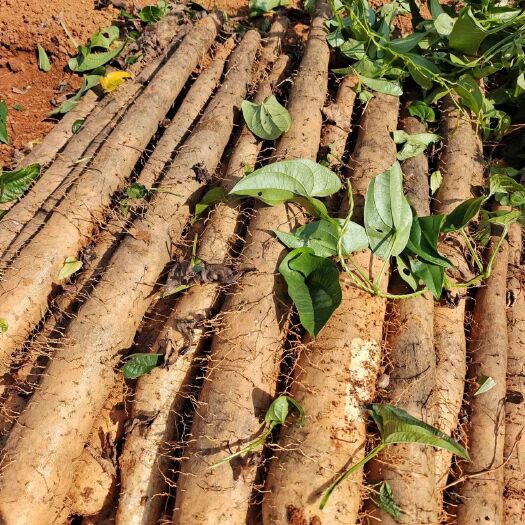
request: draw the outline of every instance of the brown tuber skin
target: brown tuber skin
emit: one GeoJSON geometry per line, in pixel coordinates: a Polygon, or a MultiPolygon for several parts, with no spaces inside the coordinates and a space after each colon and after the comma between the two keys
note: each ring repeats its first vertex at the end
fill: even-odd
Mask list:
{"type": "MultiPolygon", "coordinates": [[[[505,404],[508,338],[507,334],[506,301],[506,291],[508,260],[508,243],[504,240],[502,246],[496,257],[492,274],[477,292],[472,327],[470,376],[475,380],[484,376],[493,378],[495,386],[485,393],[470,398],[469,409],[470,414],[467,435],[467,446],[472,461],[462,463],[462,474],[467,478],[460,486],[458,492],[460,500],[457,513],[457,525],[503,525],[503,455],[505,435],[505,404]]],[[[493,236],[489,248],[494,249],[498,236],[493,236]]]]}
{"type": "MultiPolygon", "coordinates": [[[[292,517],[299,523],[335,525],[339,524],[352,525],[356,523],[361,497],[359,485],[362,478],[362,469],[335,490],[324,510],[319,510],[321,496],[338,475],[350,465],[363,457],[366,438],[366,419],[361,406],[372,400],[381,357],[382,328],[386,301],[353,287],[349,277],[342,276],[343,301],[316,339],[307,341],[296,364],[291,394],[304,408],[307,418],[305,427],[290,425],[282,429],[277,454],[270,467],[263,504],[263,520],[265,524],[287,525],[292,517]]],[[[395,160],[396,148],[390,135],[397,125],[399,99],[377,93],[372,99],[363,115],[355,153],[351,161],[350,175],[356,204],[360,207],[370,179],[390,167],[395,160]]],[[[367,252],[355,255],[361,265],[368,267],[371,255],[367,252]]],[[[359,208],[357,221],[362,219],[359,208]]],[[[374,261],[375,272],[379,265],[374,261]]]]}
{"type": "MultiPolygon", "coordinates": [[[[290,230],[296,224],[289,206],[266,207],[258,206],[257,213],[249,224],[247,240],[241,257],[244,265],[257,270],[243,276],[227,297],[222,310],[223,324],[213,339],[208,371],[200,396],[186,455],[179,477],[173,524],[178,525],[210,525],[243,523],[247,520],[257,468],[260,463],[259,450],[242,460],[211,469],[210,465],[243,446],[246,440],[252,439],[260,430],[263,418],[275,393],[283,341],[285,334],[288,305],[284,298],[283,281],[275,273],[284,250],[268,227],[290,230]]],[[[293,85],[288,106],[292,122],[291,129],[280,138],[275,153],[277,159],[309,158],[314,160],[318,150],[322,121],[321,110],[324,104],[327,85],[329,53],[324,23],[328,12],[326,4],[322,1],[318,3],[319,15],[314,18],[303,58],[293,85]]]]}
{"type": "MultiPolygon", "coordinates": [[[[186,400],[187,390],[195,376],[196,359],[200,354],[204,332],[200,322],[194,329],[192,346],[181,356],[176,353],[188,342],[178,326],[180,319],[186,320],[209,319],[220,294],[220,284],[212,282],[191,288],[181,297],[152,348],[151,352],[168,352],[168,344],[177,360],[166,367],[158,368],[138,380],[132,410],[132,418],[151,415],[146,430],[138,425],[128,434],[120,460],[121,474],[121,491],[116,518],[116,525],[156,525],[164,508],[165,500],[161,495],[166,493],[170,453],[166,446],[166,442],[174,439],[174,430],[181,406],[186,400]]],[[[200,238],[197,256],[208,263],[226,264],[229,259],[233,241],[236,237],[240,209],[238,205],[225,202],[217,205],[207,222],[205,231],[200,238]]],[[[244,126],[234,147],[226,172],[226,179],[222,185],[230,186],[244,175],[243,168],[245,164],[255,165],[262,143],[244,126]]],[[[267,41],[262,56],[273,62],[288,24],[287,18],[278,18],[269,32],[275,37],[267,41]]],[[[287,60],[280,58],[276,62],[270,78],[261,82],[255,98],[259,103],[272,93],[272,86],[278,83],[286,68],[287,60]]],[[[258,70],[268,64],[262,59],[258,64],[258,70]]]]}
{"type": "Polygon", "coordinates": [[[80,458],[75,463],[75,472],[67,500],[68,506],[71,514],[87,516],[95,515],[101,512],[115,494],[117,475],[115,460],[117,455],[116,446],[117,442],[122,436],[127,415],[124,396],[125,384],[123,379],[119,378],[98,416],[80,458]]]}
{"type": "Polygon", "coordinates": [[[11,355],[40,320],[46,311],[48,298],[58,284],[58,276],[66,258],[77,256],[80,250],[88,241],[98,221],[102,220],[104,211],[110,203],[113,192],[123,184],[156,129],[202,56],[212,44],[217,33],[217,19],[211,15],[199,21],[130,109],[106,142],[88,171],[81,178],[45,225],[7,270],[0,285],[0,318],[5,319],[10,327],[6,333],[0,333],[0,373],[7,371],[11,355]]]}
{"type": "MultiPolygon", "coordinates": [[[[144,59],[149,59],[147,64],[136,78],[128,81],[115,92],[103,99],[87,117],[79,132],[71,137],[60,154],[43,173],[20,202],[14,204],[7,215],[0,222],[0,256],[4,267],[9,259],[14,256],[45,222],[47,216],[57,204],[66,194],[72,183],[80,176],[96,155],[98,150],[108,137],[131,103],[152,78],[166,57],[156,58],[147,53],[144,59]]],[[[74,120],[82,117],[78,110],[84,106],[84,99],[95,95],[90,90],[74,109],[63,118],[57,126],[61,126],[63,121],[68,120],[70,130],[74,120]],[[77,116],[70,122],[71,112],[77,116]]],[[[180,34],[174,33],[175,27],[168,34],[170,43],[176,41],[180,34]]],[[[164,36],[163,48],[168,45],[164,36]]],[[[161,29],[156,24],[155,33],[161,29]]],[[[55,132],[55,127],[45,140],[55,132]]]]}
{"type": "Polygon", "coordinates": [[[525,297],[522,284],[523,268],[521,262],[522,240],[522,226],[518,224],[512,224],[509,231],[508,303],[510,303],[507,311],[508,331],[508,359],[507,370],[505,415],[506,419],[504,455],[505,460],[504,471],[505,490],[504,497],[504,525],[517,525],[525,522],[525,438],[524,434],[525,408],[525,373],[524,369],[525,357],[525,297]]]}
{"type": "MultiPolygon", "coordinates": [[[[389,402],[431,425],[435,424],[434,411],[430,401],[435,382],[436,361],[433,343],[433,296],[429,293],[422,296],[392,302],[396,325],[389,337],[389,361],[392,367],[387,392],[389,402]]],[[[374,483],[385,480],[391,486],[396,503],[403,511],[399,519],[395,519],[390,515],[372,504],[367,523],[374,524],[379,520],[384,524],[393,525],[397,523],[409,525],[418,524],[435,525],[439,524],[439,509],[435,478],[435,448],[417,444],[404,444],[387,448],[370,465],[369,482],[374,483]]],[[[430,214],[429,204],[428,161],[424,153],[403,162],[404,188],[407,196],[418,216],[426,216],[430,214]]],[[[410,134],[423,133],[427,129],[417,118],[406,116],[401,121],[401,128],[410,134]]],[[[409,293],[398,276],[393,285],[395,293],[409,293]]]]}
{"type": "Polygon", "coordinates": [[[1,477],[0,514],[7,525],[22,524],[18,510],[22,503],[25,509],[25,520],[51,520],[56,514],[58,504],[70,486],[72,474],[70,464],[73,458],[78,457],[96,416],[115,381],[115,367],[122,351],[130,346],[137,328],[152,299],[152,289],[170,258],[167,247],[180,236],[189,216],[189,211],[202,188],[192,169],[195,162],[202,162],[210,172],[215,170],[233,127],[234,109],[239,107],[244,95],[259,42],[259,35],[250,30],[232,56],[225,81],[163,180],[164,187],[174,190],[157,194],[151,203],[145,216],[134,223],[135,237],[127,235],[113,256],[102,279],[67,330],[64,340],[68,342],[57,352],[48,369],[41,386],[20,418],[7,443],[7,458],[1,477]],[[35,476],[36,471],[45,472],[45,476],[35,476]],[[209,147],[201,148],[204,141],[209,147]]]}
{"type": "MultiPolygon", "coordinates": [[[[434,343],[436,355],[436,383],[432,402],[436,405],[436,427],[451,436],[456,430],[463,397],[466,374],[465,295],[463,291],[455,289],[450,301],[444,299],[434,307],[434,343]]],[[[439,168],[443,176],[443,181],[435,197],[434,213],[448,214],[459,204],[471,197],[471,180],[482,178],[483,170],[481,140],[468,116],[459,114],[452,100],[446,97],[441,124],[441,134],[444,138],[443,145],[439,161],[439,168]]],[[[466,249],[459,234],[453,233],[447,235],[439,247],[440,252],[449,258],[460,271],[452,276],[464,281],[473,276],[465,257],[466,249]]],[[[436,453],[436,480],[439,493],[444,489],[450,469],[452,454],[439,449],[436,453]]]]}

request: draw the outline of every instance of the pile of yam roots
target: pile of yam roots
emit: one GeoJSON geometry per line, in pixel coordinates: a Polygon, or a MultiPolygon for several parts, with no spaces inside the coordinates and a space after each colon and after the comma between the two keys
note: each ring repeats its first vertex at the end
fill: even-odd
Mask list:
{"type": "MultiPolygon", "coordinates": [[[[435,302],[429,294],[391,303],[357,289],[347,277],[342,276],[343,302],[317,338],[309,340],[299,329],[277,267],[284,251],[271,229],[289,231],[306,220],[300,208],[292,204],[274,207],[236,200],[221,201],[203,220],[190,224],[195,205],[209,183],[229,189],[244,175],[244,168],[292,158],[320,159],[330,145],[329,166],[351,182],[359,221],[369,180],[394,164],[397,150],[390,133],[399,127],[412,134],[426,131],[422,122],[406,114],[406,100],[378,93],[364,106],[355,103],[355,78],[331,78],[325,23],[330,12],[323,0],[319,0],[304,48],[286,49],[285,38],[291,22],[279,15],[264,38],[252,29],[241,37],[224,33],[220,17],[212,13],[191,24],[163,23],[163,53],[147,57],[134,79],[101,100],[88,94],[20,164],[39,162],[45,168],[40,179],[0,222],[0,316],[10,328],[0,335],[2,467],[0,473],[0,522],[5,525],[96,524],[140,525],[267,524],[320,525],[397,522],[373,504],[370,491],[383,479],[390,484],[404,524],[525,524],[524,374],[525,297],[521,289],[521,230],[516,224],[497,257],[491,278],[476,290],[435,302]],[[392,403],[465,443],[472,461],[457,462],[448,452],[416,444],[392,446],[336,489],[323,512],[318,508],[322,494],[347,467],[361,459],[378,435],[366,417],[365,404],[377,399],[392,403]],[[305,408],[306,425],[287,424],[261,449],[213,469],[209,467],[258,435],[270,403],[281,392],[292,396],[305,408]],[[285,101],[292,120],[292,128],[274,143],[260,141],[242,123],[238,110],[245,97],[259,103],[273,93],[285,101]],[[205,263],[236,267],[240,277],[226,285],[210,280],[177,295],[161,297],[167,273],[191,258],[194,235],[198,234],[196,254],[205,263]],[[164,364],[135,381],[124,381],[119,365],[129,352],[164,353],[164,364]],[[120,212],[121,192],[134,181],[154,190],[127,217],[120,212]],[[66,282],[57,278],[68,256],[82,260],[82,269],[66,282]],[[492,376],[496,386],[481,396],[471,395],[476,377],[492,376]],[[71,134],[71,124],[78,118],[86,118],[80,133],[71,134]]],[[[471,120],[446,98],[440,110],[441,149],[428,157],[423,154],[403,162],[405,190],[418,215],[449,212],[484,183],[483,144],[471,120]],[[429,169],[440,169],[444,181],[432,201],[429,197],[429,169]]],[[[461,238],[449,233],[439,248],[467,275],[470,270],[461,238]]],[[[369,252],[357,255],[362,266],[378,265],[369,252]]]]}

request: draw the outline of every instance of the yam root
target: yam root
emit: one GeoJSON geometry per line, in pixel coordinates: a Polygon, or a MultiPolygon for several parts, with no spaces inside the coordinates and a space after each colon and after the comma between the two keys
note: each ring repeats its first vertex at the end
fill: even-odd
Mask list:
{"type": "MultiPolygon", "coordinates": [[[[462,474],[466,478],[460,486],[458,492],[460,500],[457,511],[457,525],[485,524],[498,525],[503,524],[503,504],[504,472],[502,467],[504,458],[505,422],[505,405],[508,339],[507,333],[506,302],[506,290],[509,248],[507,241],[504,241],[494,263],[492,274],[478,291],[473,315],[472,328],[470,376],[479,384],[487,377],[491,377],[495,382],[494,387],[482,394],[470,396],[467,441],[470,461],[462,463],[462,474]]],[[[489,248],[494,249],[499,238],[494,235],[489,248]]]]}
{"type": "MultiPolygon", "coordinates": [[[[263,506],[264,524],[288,524],[291,516],[303,523],[352,525],[356,522],[361,499],[360,486],[362,471],[357,472],[333,493],[327,506],[320,512],[319,507],[322,494],[349,465],[363,458],[366,441],[366,418],[362,406],[373,399],[376,379],[381,359],[382,329],[386,303],[384,299],[372,296],[356,288],[348,276],[342,275],[343,302],[314,341],[308,339],[297,360],[290,394],[302,405],[307,416],[305,427],[291,426],[283,428],[279,441],[279,448],[269,470],[263,506]]],[[[397,98],[377,93],[372,99],[363,115],[356,149],[350,163],[350,173],[355,203],[359,207],[357,220],[362,220],[362,204],[370,179],[390,167],[395,160],[396,148],[390,135],[397,125],[399,102],[397,98]]],[[[370,253],[359,253],[354,258],[366,268],[370,262],[370,253]]],[[[373,269],[375,275],[378,265],[375,260],[373,269]]],[[[349,209],[344,205],[343,214],[349,209]]]]}
{"type": "MultiPolygon", "coordinates": [[[[406,411],[411,415],[431,425],[435,425],[434,408],[430,402],[435,382],[436,361],[433,342],[433,297],[429,293],[410,299],[394,301],[392,316],[395,324],[388,338],[390,370],[387,394],[389,402],[406,411]]],[[[439,509],[435,477],[435,449],[417,444],[405,444],[387,448],[371,463],[368,478],[372,484],[386,480],[392,489],[396,503],[403,511],[397,520],[373,504],[368,523],[375,523],[376,519],[385,524],[420,524],[437,525],[439,521],[439,509]]],[[[424,153],[402,162],[405,191],[418,216],[430,215],[429,202],[428,162],[424,153]]],[[[415,117],[404,117],[401,122],[401,128],[410,134],[423,133],[427,128],[415,117]]],[[[399,276],[393,283],[396,293],[408,293],[399,276]]]]}
{"type": "MultiPolygon", "coordinates": [[[[174,355],[168,366],[153,370],[150,374],[139,379],[132,408],[132,419],[137,420],[148,420],[146,430],[139,423],[127,436],[120,461],[121,471],[121,491],[116,519],[117,525],[152,525],[157,523],[163,509],[170,455],[165,442],[173,439],[177,416],[187,393],[187,387],[194,375],[195,360],[199,355],[206,320],[210,318],[219,297],[220,287],[218,283],[213,282],[193,287],[181,297],[150,351],[174,355]],[[192,336],[192,344],[188,347],[188,330],[192,336]]],[[[208,263],[224,264],[229,262],[232,240],[236,238],[240,210],[238,205],[220,203],[212,213],[201,236],[197,256],[208,263]]],[[[242,177],[245,164],[255,165],[261,144],[244,126],[228,163],[224,185],[229,185],[242,177]]],[[[287,20],[279,17],[270,30],[270,34],[280,36],[267,41],[258,67],[263,69],[269,65],[266,60],[273,61],[286,30],[287,20]]],[[[287,61],[278,59],[269,78],[261,83],[254,100],[262,101],[272,93],[272,86],[278,83],[283,74],[287,61]]]]}
{"type": "Polygon", "coordinates": [[[523,287],[523,267],[521,263],[522,239],[521,224],[512,224],[509,231],[508,307],[507,313],[508,331],[508,347],[507,388],[505,410],[506,422],[505,426],[504,469],[505,491],[504,496],[504,521],[506,525],[520,524],[525,522],[525,438],[524,433],[525,409],[524,403],[525,397],[525,374],[523,369],[525,361],[525,297],[523,287]]]}
{"type": "MultiPolygon", "coordinates": [[[[249,511],[257,468],[260,463],[259,451],[251,454],[248,460],[210,469],[210,465],[241,447],[260,430],[262,419],[275,393],[288,309],[281,279],[274,274],[283,252],[282,246],[268,230],[268,226],[289,229],[295,225],[294,217],[288,207],[264,207],[260,206],[249,224],[246,244],[241,256],[242,267],[256,269],[241,278],[231,289],[222,308],[222,325],[213,338],[206,377],[199,399],[186,454],[179,474],[173,523],[177,525],[245,523],[249,511]]],[[[318,5],[319,14],[313,21],[303,57],[290,96],[288,106],[292,123],[290,130],[280,138],[275,153],[277,159],[307,158],[315,159],[319,143],[322,121],[321,111],[324,103],[327,85],[329,50],[325,39],[326,35],[325,23],[328,12],[325,2],[321,1],[318,5]]]]}
{"type": "Polygon", "coordinates": [[[232,56],[225,81],[163,180],[163,185],[171,190],[154,195],[145,217],[134,222],[134,236],[128,234],[108,263],[106,272],[65,333],[63,347],[57,351],[39,388],[11,433],[6,446],[6,459],[1,479],[0,514],[8,525],[22,523],[18,510],[22,500],[25,511],[24,520],[51,520],[70,486],[72,475],[70,461],[79,455],[94,421],[115,381],[115,367],[122,351],[130,346],[138,326],[152,299],[152,290],[170,257],[168,249],[172,241],[179,238],[189,217],[190,208],[198,197],[201,187],[192,168],[197,163],[202,163],[211,172],[215,170],[233,128],[235,109],[239,107],[244,96],[259,42],[259,34],[250,30],[232,56]],[[35,470],[45,474],[35,477],[35,470]],[[39,441],[46,445],[34,447],[39,441]],[[16,457],[16,464],[10,461],[16,457]]]}
{"type": "MultiPolygon", "coordinates": [[[[434,341],[436,356],[436,385],[432,402],[436,404],[436,427],[448,435],[453,434],[456,430],[463,397],[466,374],[465,300],[465,294],[457,291],[453,297],[443,300],[434,307],[434,341]]],[[[483,169],[483,160],[480,137],[466,114],[460,113],[451,98],[445,98],[441,125],[441,134],[444,138],[443,145],[439,161],[439,168],[443,176],[443,181],[435,197],[434,213],[448,214],[460,203],[471,197],[471,177],[477,172],[476,179],[482,177],[483,169]]],[[[459,234],[448,234],[439,247],[440,252],[449,258],[458,270],[453,277],[458,277],[462,280],[467,280],[473,276],[465,256],[466,250],[459,234]]],[[[451,463],[451,453],[439,449],[436,453],[436,475],[438,490],[442,491],[447,481],[451,463]]]]}

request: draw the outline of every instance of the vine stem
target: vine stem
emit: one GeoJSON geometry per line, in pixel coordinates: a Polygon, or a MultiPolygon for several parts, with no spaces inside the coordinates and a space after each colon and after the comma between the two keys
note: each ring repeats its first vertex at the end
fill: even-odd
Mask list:
{"type": "Polygon", "coordinates": [[[469,252],[473,258],[480,272],[484,273],[484,268],[482,263],[479,258],[469,238],[464,229],[465,228],[460,228],[460,232],[466,243],[467,248],[469,252]]]}
{"type": "Polygon", "coordinates": [[[323,510],[327,503],[331,495],[336,488],[352,474],[365,465],[369,461],[382,451],[387,445],[383,443],[381,443],[373,449],[370,453],[357,463],[351,467],[336,479],[336,480],[328,489],[324,494],[320,504],[320,510],[323,510]]]}
{"type": "Polygon", "coordinates": [[[266,440],[270,435],[276,423],[272,422],[266,431],[258,438],[252,441],[247,445],[238,451],[224,458],[213,464],[208,468],[212,469],[229,462],[236,457],[244,455],[265,443],[266,440]]]}

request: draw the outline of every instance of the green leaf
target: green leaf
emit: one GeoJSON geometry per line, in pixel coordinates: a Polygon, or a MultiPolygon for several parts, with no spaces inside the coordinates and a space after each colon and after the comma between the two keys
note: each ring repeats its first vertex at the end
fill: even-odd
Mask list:
{"type": "Polygon", "coordinates": [[[414,292],[418,287],[418,283],[412,274],[411,270],[406,264],[401,256],[395,256],[398,274],[410,287],[414,292]]]}
{"type": "MultiPolygon", "coordinates": [[[[314,254],[320,257],[331,257],[337,255],[338,251],[338,240],[341,232],[335,224],[326,220],[321,220],[312,222],[298,228],[292,233],[282,232],[278,230],[273,230],[277,237],[288,247],[293,249],[295,248],[308,247],[313,250],[314,254]]],[[[345,231],[342,242],[342,250],[343,254],[347,254],[366,249],[368,246],[368,239],[365,231],[363,227],[353,222],[349,222],[345,231]]],[[[342,220],[339,221],[341,225],[345,222],[342,220]]]]}
{"type": "Polygon", "coordinates": [[[139,199],[144,198],[151,192],[143,184],[137,183],[133,183],[126,189],[127,199],[139,199]]]}
{"type": "Polygon", "coordinates": [[[522,214],[521,210],[510,210],[506,211],[502,210],[494,212],[488,214],[488,221],[489,223],[507,227],[512,224],[519,220],[522,214]]]}
{"type": "Polygon", "coordinates": [[[454,90],[461,98],[462,104],[477,114],[480,112],[483,106],[483,96],[478,83],[470,74],[465,74],[460,76],[455,85],[454,90]]]}
{"type": "Polygon", "coordinates": [[[44,48],[39,44],[37,45],[38,53],[38,65],[39,69],[45,72],[49,72],[51,68],[51,64],[48,56],[44,48]]]}
{"type": "Polygon", "coordinates": [[[6,102],[0,99],[0,142],[7,144],[8,144],[7,119],[7,115],[8,109],[6,102]]]}
{"type": "Polygon", "coordinates": [[[136,353],[130,355],[122,368],[122,372],[125,379],[134,379],[139,377],[148,373],[157,367],[162,356],[162,354],[156,353],[136,353]]]}
{"type": "Polygon", "coordinates": [[[423,89],[427,90],[431,88],[435,77],[441,74],[441,72],[433,62],[419,55],[412,53],[407,53],[405,56],[410,60],[406,65],[412,77],[423,89]]]}
{"type": "Polygon", "coordinates": [[[435,171],[430,174],[430,185],[431,195],[434,195],[437,191],[441,185],[443,178],[441,172],[438,170],[435,171]]]}
{"type": "Polygon", "coordinates": [[[79,100],[85,92],[99,84],[100,79],[100,75],[84,75],[83,83],[81,87],[77,93],[72,97],[64,102],[59,108],[57,108],[51,112],[51,115],[67,113],[75,107],[79,100]]]}
{"type": "Polygon", "coordinates": [[[458,205],[450,214],[446,216],[441,231],[444,233],[460,230],[465,226],[478,214],[481,207],[487,198],[483,195],[482,197],[472,198],[465,201],[458,205]]]}
{"type": "Polygon", "coordinates": [[[312,17],[314,16],[315,12],[316,4],[315,0],[304,0],[303,5],[304,10],[312,17]]]}
{"type": "Polygon", "coordinates": [[[381,434],[381,439],[383,444],[407,443],[419,443],[432,446],[446,450],[464,459],[469,460],[468,452],[458,443],[449,436],[435,428],[411,416],[405,411],[392,405],[374,403],[367,407],[381,434]]]}
{"type": "Polygon", "coordinates": [[[416,101],[411,104],[408,108],[409,115],[414,117],[418,117],[422,122],[434,122],[436,119],[434,110],[426,103],[422,101],[416,101]]]}
{"type": "Polygon", "coordinates": [[[250,12],[250,17],[255,17],[267,12],[269,12],[281,6],[285,6],[289,5],[289,0],[250,0],[249,4],[250,12]]]}
{"type": "Polygon", "coordinates": [[[339,281],[339,271],[337,267],[331,260],[316,256],[311,248],[298,248],[289,253],[279,266],[279,271],[283,276],[288,286],[288,293],[297,308],[302,326],[313,336],[316,336],[323,327],[340,304],[342,299],[342,294],[339,281]]]}
{"type": "Polygon", "coordinates": [[[451,34],[455,23],[457,19],[452,17],[443,11],[434,21],[434,27],[437,33],[442,36],[447,37],[451,34]]]}
{"type": "Polygon", "coordinates": [[[359,60],[365,56],[366,52],[365,46],[365,42],[360,41],[353,39],[347,39],[339,48],[341,53],[347,57],[352,59],[359,60]]]}
{"type": "Polygon", "coordinates": [[[289,396],[285,395],[281,395],[274,400],[269,407],[265,416],[265,422],[270,425],[284,424],[289,414],[290,409],[295,409],[298,413],[300,417],[299,425],[304,425],[305,421],[305,414],[303,408],[296,400],[289,396]]]}
{"type": "Polygon", "coordinates": [[[401,86],[399,82],[394,80],[381,79],[377,78],[369,78],[365,76],[360,75],[360,81],[366,86],[374,91],[394,96],[398,96],[402,95],[403,91],[401,86]]]}
{"type": "Polygon", "coordinates": [[[440,299],[442,293],[444,281],[444,267],[423,261],[415,260],[410,261],[412,273],[416,278],[421,279],[434,296],[436,300],[440,299]]]}
{"type": "Polygon", "coordinates": [[[478,396],[479,395],[487,392],[496,386],[496,382],[492,377],[488,376],[480,376],[477,381],[479,386],[475,392],[474,391],[474,396],[478,396]]]}
{"type": "Polygon", "coordinates": [[[226,195],[224,188],[220,187],[214,187],[207,191],[199,203],[196,204],[195,209],[194,215],[192,219],[192,224],[196,222],[201,215],[210,207],[224,200],[226,195]]]}
{"type": "Polygon", "coordinates": [[[307,159],[298,159],[278,162],[262,167],[239,181],[229,193],[244,196],[254,197],[269,205],[277,205],[301,197],[307,198],[328,196],[339,191],[341,184],[338,176],[326,167],[307,159]]]}
{"type": "Polygon", "coordinates": [[[414,217],[411,228],[410,236],[407,245],[407,250],[418,256],[421,259],[433,264],[447,268],[452,266],[451,262],[440,254],[437,249],[437,243],[445,217],[442,215],[432,215],[423,217],[414,217]]]}
{"type": "Polygon", "coordinates": [[[69,277],[80,270],[83,265],[82,262],[73,257],[67,257],[58,275],[58,279],[61,280],[67,279],[69,277]]]}
{"type": "Polygon", "coordinates": [[[80,130],[82,127],[85,121],[85,119],[76,119],[72,125],[72,132],[73,134],[77,134],[80,130]]]}
{"type": "Polygon", "coordinates": [[[0,172],[0,204],[6,203],[20,198],[27,190],[33,181],[39,177],[41,168],[39,164],[32,164],[18,170],[9,172],[0,172]]]}
{"type": "Polygon", "coordinates": [[[156,6],[146,6],[139,11],[139,18],[144,22],[150,24],[156,23],[165,16],[169,12],[169,8],[164,0],[158,0],[156,6]]]}
{"type": "Polygon", "coordinates": [[[120,31],[118,27],[113,25],[102,29],[91,36],[90,41],[90,47],[95,48],[102,48],[108,50],[111,46],[114,41],[118,39],[120,35],[120,31]]]}
{"type": "Polygon", "coordinates": [[[397,159],[401,161],[414,157],[424,152],[429,144],[438,142],[441,140],[441,136],[431,133],[421,133],[409,135],[405,131],[399,130],[393,131],[393,139],[396,144],[404,144],[401,150],[397,154],[397,159]]]}
{"type": "Polygon", "coordinates": [[[328,44],[332,47],[336,48],[341,46],[345,42],[345,38],[341,30],[342,29],[337,28],[336,30],[330,32],[326,37],[328,44]]]}
{"type": "Polygon", "coordinates": [[[483,27],[475,17],[470,7],[466,7],[461,10],[457,19],[449,36],[449,44],[451,48],[469,55],[475,55],[483,41],[489,34],[483,27]]]}
{"type": "Polygon", "coordinates": [[[12,106],[14,110],[19,111],[24,111],[25,107],[19,104],[13,104],[13,106],[12,106]]]}
{"type": "Polygon", "coordinates": [[[113,50],[98,53],[94,53],[88,48],[82,48],[81,53],[77,56],[70,59],[68,63],[70,69],[75,72],[85,72],[94,70],[106,64],[115,58],[121,53],[125,46],[125,42],[113,50]]]}
{"type": "Polygon", "coordinates": [[[426,32],[416,32],[402,38],[395,39],[389,42],[387,46],[396,52],[403,54],[412,51],[418,44],[422,40],[427,36],[426,32]]]}
{"type": "Polygon", "coordinates": [[[510,205],[519,206],[525,203],[525,187],[521,184],[509,176],[501,173],[497,173],[489,177],[489,192],[491,196],[494,195],[497,201],[504,205],[510,205]]]}
{"type": "Polygon", "coordinates": [[[265,140],[274,140],[290,129],[291,123],[291,118],[287,109],[279,103],[275,96],[271,95],[261,104],[256,104],[246,100],[243,101],[241,106],[244,119],[248,127],[256,136],[265,140]]]}
{"type": "Polygon", "coordinates": [[[441,14],[445,13],[445,12],[439,1],[440,0],[430,0],[429,7],[430,12],[433,20],[435,21],[441,14]]]}
{"type": "Polygon", "coordinates": [[[378,494],[374,494],[372,498],[375,504],[382,510],[397,520],[401,517],[401,510],[394,500],[393,492],[391,487],[387,481],[383,481],[379,486],[378,494]]]}
{"type": "Polygon", "coordinates": [[[412,221],[412,212],[409,204],[403,193],[403,177],[399,163],[395,162],[389,169],[377,176],[370,182],[365,199],[364,219],[365,227],[369,240],[370,246],[375,255],[384,261],[394,255],[399,255],[405,247],[409,239],[412,221]]]}
{"type": "Polygon", "coordinates": [[[4,333],[8,331],[9,327],[7,320],[0,318],[0,332],[4,333]]]}

